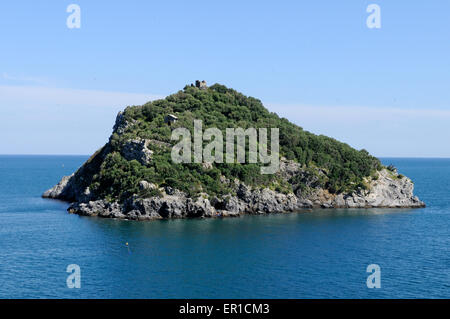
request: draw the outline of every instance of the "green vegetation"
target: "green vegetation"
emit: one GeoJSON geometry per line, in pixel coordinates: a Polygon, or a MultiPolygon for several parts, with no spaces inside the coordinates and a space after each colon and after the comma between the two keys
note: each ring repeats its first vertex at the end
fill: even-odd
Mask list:
{"type": "MultiPolygon", "coordinates": [[[[224,131],[229,127],[279,128],[280,136],[280,155],[299,163],[311,174],[316,174],[318,178],[314,186],[327,188],[332,193],[348,192],[365,186],[362,178],[371,176],[382,167],[379,161],[365,150],[357,151],[346,144],[322,135],[318,136],[308,132],[273,113],[269,112],[258,99],[247,97],[237,91],[218,84],[203,90],[187,85],[183,90],[164,99],[151,102],[141,106],[128,107],[123,114],[126,119],[135,122],[122,135],[114,133],[110,140],[111,152],[104,158],[99,171],[93,177],[90,187],[99,197],[123,200],[133,194],[139,194],[143,196],[156,196],[155,192],[144,194],[139,190],[138,183],[143,179],[161,186],[170,186],[186,192],[191,196],[196,196],[203,191],[211,195],[223,195],[232,191],[228,184],[221,182],[221,176],[225,176],[232,183],[236,178],[249,185],[269,188],[286,193],[296,190],[278,175],[260,175],[259,164],[213,164],[213,169],[204,169],[201,164],[176,164],[171,161],[169,148],[150,145],[154,152],[152,161],[147,167],[134,160],[129,162],[120,155],[120,148],[127,140],[136,138],[151,139],[173,144],[170,139],[172,129],[179,127],[187,127],[193,134],[193,120],[198,119],[203,121],[203,128],[216,127],[224,131]],[[171,126],[164,123],[164,117],[168,114],[175,114],[179,120],[171,126]]],[[[306,188],[299,179],[294,182],[296,188],[306,188]]]]}
{"type": "Polygon", "coordinates": [[[395,172],[397,170],[395,166],[391,164],[387,166],[386,169],[391,172],[395,172]]]}

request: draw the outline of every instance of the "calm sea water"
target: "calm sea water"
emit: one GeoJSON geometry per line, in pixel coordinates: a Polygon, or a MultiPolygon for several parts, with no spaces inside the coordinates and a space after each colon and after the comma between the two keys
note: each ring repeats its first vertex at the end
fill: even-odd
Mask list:
{"type": "Polygon", "coordinates": [[[418,298],[450,298],[450,159],[382,159],[385,164],[394,163],[400,171],[415,181],[417,195],[428,204],[428,208],[411,210],[320,210],[294,214],[244,217],[235,219],[197,220],[184,220],[141,222],[109,220],[71,215],[66,212],[67,203],[39,198],[42,192],[56,183],[61,176],[70,174],[85,161],[88,157],[60,156],[0,156],[0,298],[418,298]],[[366,266],[377,263],[381,268],[381,289],[368,289],[366,285],[366,266]],[[66,283],[66,266],[74,263],[81,267],[81,289],[68,289],[66,283]]]}

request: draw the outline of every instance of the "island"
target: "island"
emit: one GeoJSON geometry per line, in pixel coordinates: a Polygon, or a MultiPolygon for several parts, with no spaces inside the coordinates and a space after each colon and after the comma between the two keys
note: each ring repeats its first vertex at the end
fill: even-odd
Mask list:
{"type": "MultiPolygon", "coordinates": [[[[426,205],[413,194],[414,184],[408,177],[401,175],[394,166],[384,167],[380,161],[365,150],[357,150],[332,138],[313,134],[267,110],[258,99],[247,96],[221,84],[207,85],[205,81],[196,81],[164,99],[155,100],[140,106],[130,106],[118,114],[109,141],[93,155],[73,174],[62,178],[60,182],[41,196],[70,202],[68,212],[80,215],[137,220],[239,216],[243,214],[259,214],[299,212],[312,208],[418,208],[426,205]],[[279,146],[276,150],[272,141],[268,146],[270,155],[276,155],[278,169],[270,174],[261,173],[265,163],[248,161],[250,154],[249,143],[244,144],[245,157],[246,161],[220,162],[191,161],[187,163],[173,161],[173,148],[179,141],[173,139],[173,132],[178,129],[187,130],[195,140],[195,121],[200,121],[204,129],[215,128],[225,133],[230,128],[277,130],[279,146]]],[[[209,143],[201,139],[201,147],[209,143]]]]}

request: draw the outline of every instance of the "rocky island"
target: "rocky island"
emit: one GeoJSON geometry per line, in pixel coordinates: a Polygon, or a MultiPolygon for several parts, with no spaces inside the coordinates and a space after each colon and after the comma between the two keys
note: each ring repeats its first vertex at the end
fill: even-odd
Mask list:
{"type": "Polygon", "coordinates": [[[43,197],[71,202],[68,211],[79,215],[142,220],[179,218],[238,216],[242,214],[260,214],[294,212],[309,208],[413,208],[426,206],[413,193],[413,181],[398,173],[394,167],[385,167],[365,150],[355,150],[346,144],[322,135],[317,136],[267,110],[258,99],[252,98],[219,84],[208,87],[205,82],[197,81],[195,85],[188,85],[182,90],[163,99],[150,102],[141,106],[130,106],[118,114],[111,136],[106,144],[94,154],[74,174],[65,177],[55,186],[44,193],[43,197]],[[176,142],[171,137],[173,129],[186,128],[192,132],[194,119],[203,121],[205,128],[214,127],[224,131],[228,128],[279,128],[279,170],[272,174],[260,174],[261,163],[175,163],[171,158],[171,151],[176,142]]]}

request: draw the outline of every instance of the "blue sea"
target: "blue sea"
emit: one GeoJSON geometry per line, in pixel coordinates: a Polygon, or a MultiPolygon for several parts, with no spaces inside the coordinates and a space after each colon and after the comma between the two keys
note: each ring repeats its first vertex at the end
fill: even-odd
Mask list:
{"type": "Polygon", "coordinates": [[[415,182],[416,194],[428,205],[425,209],[311,210],[300,213],[220,219],[137,222],[84,217],[67,214],[67,203],[40,198],[42,192],[57,183],[62,176],[71,174],[86,160],[88,156],[0,156],[0,298],[450,298],[450,159],[410,159],[388,158],[381,159],[386,164],[394,164],[402,174],[409,176],[415,182]],[[372,264],[380,265],[381,288],[368,289],[367,284],[367,266],[372,264]],[[67,285],[67,266],[71,264],[79,265],[81,287],[70,289],[67,285]]]}

